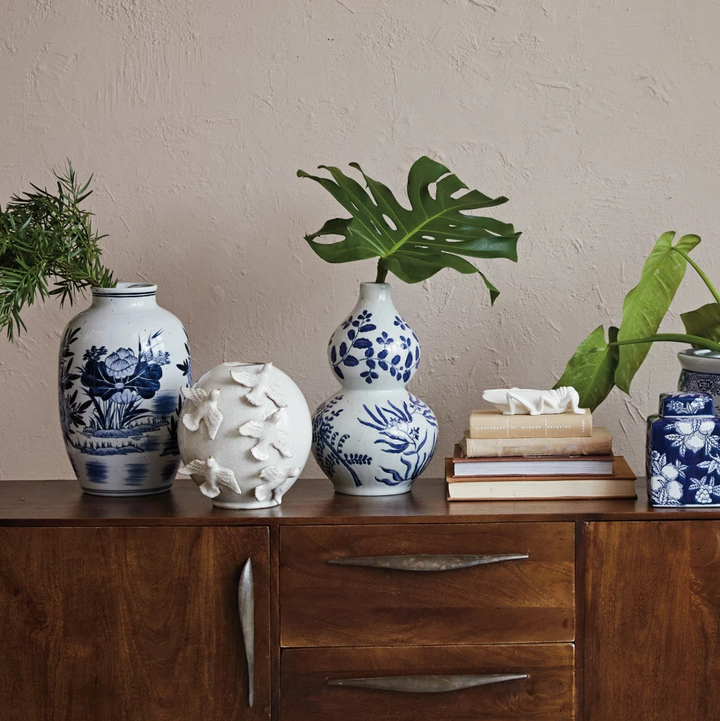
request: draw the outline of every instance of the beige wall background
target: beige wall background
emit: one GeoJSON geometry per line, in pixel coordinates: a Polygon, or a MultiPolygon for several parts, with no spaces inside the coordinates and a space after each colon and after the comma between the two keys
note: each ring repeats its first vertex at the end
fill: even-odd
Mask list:
{"type": "MultiPolygon", "coordinates": [[[[122,279],[158,283],[160,303],[183,319],[191,338],[196,376],[224,360],[270,360],[294,377],[313,408],[337,388],[325,359],[326,340],[356,299],[358,281],[374,279],[373,262],[330,267],[314,256],[301,237],[338,213],[333,200],[314,184],[295,178],[295,169],[359,161],[368,173],[400,190],[412,160],[425,153],[445,163],[473,188],[511,198],[497,213],[523,231],[518,265],[499,260],[482,266],[503,293],[492,310],[479,278],[443,272],[419,286],[394,282],[395,302],[423,343],[423,361],[410,389],[432,405],[441,423],[440,443],[429,473],[437,476],[485,386],[552,386],[578,342],[600,323],[619,322],[623,294],[633,286],[653,242],[665,229],[700,233],[705,239],[694,255],[716,279],[720,144],[719,49],[720,4],[703,0],[150,0],[0,0],[0,203],[32,182],[46,184],[68,156],[83,175],[96,174],[92,207],[105,240],[105,258],[122,279]]],[[[62,327],[79,310],[47,304],[26,313],[28,332],[13,346],[0,339],[0,479],[71,478],[56,418],[56,354],[62,327]]],[[[597,413],[637,472],[643,471],[644,416],[655,409],[658,392],[674,388],[678,373],[674,346],[654,347],[628,398],[616,390],[597,413]]],[[[679,313],[711,300],[698,279],[690,275],[674,306],[679,313]]],[[[663,327],[681,329],[676,312],[663,327]]],[[[322,475],[312,461],[304,475],[322,475]]]]}

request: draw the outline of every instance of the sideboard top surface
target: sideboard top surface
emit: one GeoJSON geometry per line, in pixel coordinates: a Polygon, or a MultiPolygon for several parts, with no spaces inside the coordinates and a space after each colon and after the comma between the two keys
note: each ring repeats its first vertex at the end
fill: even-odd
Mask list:
{"type": "Polygon", "coordinates": [[[327,480],[300,480],[283,501],[281,507],[252,511],[233,511],[213,508],[211,501],[201,494],[190,480],[176,481],[172,491],[161,495],[131,499],[94,497],[83,494],[75,481],[0,481],[0,526],[44,525],[49,526],[151,525],[249,525],[433,523],[512,521],[547,521],[621,519],[625,520],[720,519],[720,508],[655,509],[648,507],[643,478],[637,481],[638,500],[634,500],[446,502],[443,479],[419,479],[410,494],[382,498],[341,496],[335,493],[327,480]]]}

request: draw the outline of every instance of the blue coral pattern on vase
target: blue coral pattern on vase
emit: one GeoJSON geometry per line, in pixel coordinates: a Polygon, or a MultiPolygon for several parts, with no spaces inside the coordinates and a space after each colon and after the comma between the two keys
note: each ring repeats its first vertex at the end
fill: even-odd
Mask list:
{"type": "Polygon", "coordinates": [[[312,440],[316,458],[323,471],[329,477],[333,476],[338,464],[344,467],[352,478],[356,487],[362,484],[353,466],[372,464],[372,457],[364,454],[351,454],[344,451],[344,446],[350,435],[346,433],[342,435],[335,427],[335,422],[345,410],[336,406],[344,399],[342,394],[322,404],[318,409],[313,419],[312,440]]]}
{"type": "Polygon", "coordinates": [[[417,477],[425,470],[431,459],[437,442],[437,420],[428,406],[410,394],[408,401],[403,402],[400,408],[389,400],[384,409],[377,405],[372,412],[367,406],[363,405],[366,415],[371,420],[357,419],[362,424],[377,431],[381,437],[373,442],[380,445],[382,452],[399,456],[404,472],[381,466],[384,476],[374,478],[378,482],[391,486],[410,481],[417,477]],[[415,421],[417,416],[423,418],[425,423],[418,425],[415,421]]]}
{"type": "Polygon", "coordinates": [[[417,336],[393,306],[389,284],[363,283],[357,305],[334,332],[328,345],[328,361],[336,379],[340,381],[342,390],[320,405],[313,415],[313,453],[321,469],[330,478],[338,492],[353,495],[393,495],[409,491],[414,480],[427,468],[436,446],[438,433],[437,422],[430,408],[404,388],[417,370],[421,355],[417,336]]]}
{"type": "Polygon", "coordinates": [[[652,506],[691,506],[720,505],[720,418],[715,416],[712,396],[706,393],[686,393],[669,394],[661,396],[661,414],[648,418],[647,460],[647,472],[648,494],[652,506]]]}

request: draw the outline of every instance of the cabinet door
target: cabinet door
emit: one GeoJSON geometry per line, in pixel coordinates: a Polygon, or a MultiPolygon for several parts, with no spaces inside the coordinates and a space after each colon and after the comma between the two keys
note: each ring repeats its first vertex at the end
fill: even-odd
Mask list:
{"type": "Polygon", "coordinates": [[[203,527],[107,527],[99,528],[0,528],[0,708],[4,720],[127,721],[265,720],[270,716],[269,607],[269,534],[267,528],[203,527]],[[254,624],[243,624],[248,632],[244,638],[239,611],[238,583],[251,581],[245,565],[250,558],[255,589],[246,596],[254,600],[254,624]],[[245,641],[250,643],[252,663],[247,661],[245,641]],[[249,705],[250,685],[254,691],[253,706],[249,705]]]}
{"type": "Polygon", "coordinates": [[[720,521],[673,521],[669,522],[624,522],[590,523],[587,532],[587,582],[585,674],[585,718],[596,721],[641,719],[645,721],[706,721],[717,717],[720,700],[720,521]]]}

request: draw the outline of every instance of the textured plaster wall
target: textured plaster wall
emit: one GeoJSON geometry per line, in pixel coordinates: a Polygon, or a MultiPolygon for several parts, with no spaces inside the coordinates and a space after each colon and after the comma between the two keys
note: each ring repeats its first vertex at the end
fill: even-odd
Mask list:
{"type": "MultiPolygon", "coordinates": [[[[336,388],[325,359],[326,339],[355,301],[357,281],[374,279],[372,263],[328,267],[311,253],[301,238],[337,212],[332,200],[316,185],[295,178],[295,169],[359,161],[370,174],[401,188],[410,162],[425,152],[445,163],[473,187],[512,199],[497,214],[523,231],[518,264],[495,260],[483,266],[503,293],[492,310],[479,278],[444,272],[419,286],[394,285],[395,302],[423,342],[423,361],[411,389],[431,404],[441,421],[440,444],[429,473],[440,476],[443,459],[462,432],[483,388],[497,385],[551,386],[579,341],[597,324],[619,321],[623,294],[634,284],[654,238],[667,229],[699,233],[706,239],[694,256],[718,277],[720,122],[718,27],[720,4],[706,0],[154,0],[0,0],[0,201],[32,182],[50,182],[49,170],[70,157],[82,173],[96,172],[93,202],[98,228],[107,233],[106,258],[122,279],[158,282],[160,303],[183,319],[192,338],[196,375],[224,360],[271,360],[295,378],[313,407],[336,388]]],[[[0,339],[0,479],[73,476],[57,429],[55,353],[63,325],[77,310],[46,305],[26,313],[28,332],[13,347],[0,339]]],[[[634,383],[632,399],[615,392],[596,414],[639,473],[642,469],[643,417],[654,409],[658,392],[673,388],[678,373],[673,346],[656,347],[634,383]]],[[[709,300],[698,279],[690,277],[675,306],[683,311],[709,300]]],[[[675,313],[664,328],[680,328],[675,313]]],[[[305,475],[321,475],[312,462],[305,475]]]]}

